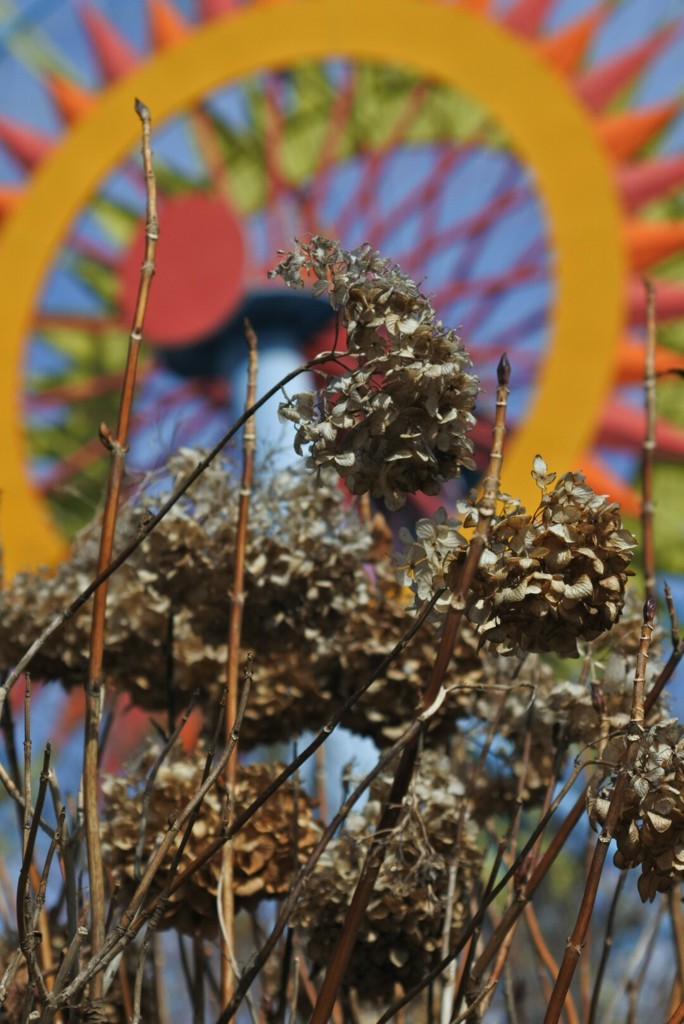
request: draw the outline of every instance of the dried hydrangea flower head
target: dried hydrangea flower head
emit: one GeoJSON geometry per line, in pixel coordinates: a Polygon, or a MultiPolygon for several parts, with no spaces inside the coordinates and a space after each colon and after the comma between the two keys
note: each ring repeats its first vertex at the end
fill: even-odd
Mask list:
{"type": "MultiPolygon", "coordinates": [[[[571,677],[564,674],[572,667],[567,662],[560,666],[552,666],[544,655],[529,654],[517,665],[509,658],[498,658],[500,666],[510,665],[508,679],[500,668],[497,680],[504,685],[483,690],[474,706],[473,715],[486,725],[496,720],[498,738],[506,741],[498,751],[498,756],[478,780],[486,806],[495,786],[508,802],[509,810],[517,795],[519,778],[523,776],[526,802],[542,798],[549,782],[561,771],[568,758],[590,745],[600,752],[608,737],[624,731],[631,717],[634,672],[615,671],[643,624],[643,610],[641,606],[633,615],[631,607],[617,627],[605,633],[582,652],[589,661],[582,664],[582,671],[571,677]],[[489,767],[495,769],[494,777],[489,772],[489,767]]],[[[668,717],[666,693],[648,715],[648,724],[653,725],[668,717]]],[[[647,678],[647,692],[660,670],[656,645],[652,645],[647,678]]]]}
{"type": "MultiPolygon", "coordinates": [[[[532,473],[541,490],[540,504],[532,516],[516,502],[505,498],[502,510],[493,520],[487,544],[466,602],[466,615],[499,654],[522,654],[535,650],[576,657],[578,640],[593,640],[618,621],[623,604],[628,570],[636,539],[622,527],[619,506],[591,490],[581,472],[567,473],[554,483],[557,474],[548,472],[544,460],[537,455],[532,473]]],[[[416,526],[416,538],[402,534],[408,544],[400,560],[399,575],[421,601],[446,585],[442,606],[452,600],[458,588],[459,570],[465,556],[466,541],[460,529],[477,524],[478,508],[459,502],[460,519],[448,520],[443,510],[432,520],[421,520],[416,526]]]]}
{"type": "Polygon", "coordinates": [[[480,381],[470,370],[471,361],[454,331],[440,323],[429,301],[412,280],[367,244],[348,252],[337,242],[315,235],[308,242],[300,241],[269,275],[281,277],[290,287],[304,287],[308,276],[317,278],[313,293],[326,293],[334,309],[339,311],[347,336],[347,352],[337,358],[341,369],[316,393],[300,393],[280,406],[280,416],[297,424],[295,447],[300,455],[304,446],[310,445],[310,463],[318,469],[332,464],[353,494],[369,494],[384,501],[389,510],[403,507],[407,495],[419,491],[436,495],[443,481],[457,476],[462,467],[472,467],[472,443],[466,434],[475,423],[473,412],[480,381]]]}
{"type": "MultiPolygon", "coordinates": [[[[629,770],[629,782],[614,835],[617,845],[614,861],[619,868],[642,866],[637,888],[643,901],[653,901],[658,892],[666,892],[684,880],[684,726],[674,719],[646,728],[640,739],[636,756],[629,770]]],[[[591,824],[596,830],[604,825],[616,779],[617,766],[623,763],[629,741],[623,734],[611,741],[605,749],[603,761],[616,765],[616,772],[600,791],[589,790],[587,807],[591,824]]]]}
{"type": "MultiPolygon", "coordinates": [[[[450,863],[458,862],[451,928],[453,938],[466,917],[482,859],[477,846],[477,832],[466,811],[462,820],[464,787],[446,756],[426,753],[405,802],[408,809],[397,829],[388,837],[384,862],[345,976],[362,1001],[387,1002],[392,996],[396,982],[408,987],[422,978],[440,957],[450,863]]],[[[362,813],[349,815],[345,828],[325,849],[295,908],[293,920],[315,965],[326,965],[348,909],[391,779],[386,778],[372,788],[369,802],[362,813]]]]}
{"type": "MultiPolygon", "coordinates": [[[[26,1017],[25,1012],[28,983],[28,972],[26,960],[22,957],[11,980],[4,974],[19,946],[18,934],[11,932],[0,934],[0,983],[7,986],[0,990],[0,1024],[14,1024],[23,1019],[36,1020],[38,1015],[26,1017]]],[[[83,995],[79,1004],[70,1003],[69,1020],[77,1024],[117,1024],[126,1019],[125,1002],[122,989],[121,974],[117,972],[108,987],[104,997],[94,1000],[83,995]]],[[[56,971],[61,966],[69,945],[64,924],[57,923],[57,914],[53,909],[50,913],[50,934],[52,962],[56,971]]],[[[35,992],[36,985],[32,985],[34,1011],[39,1007],[44,1008],[39,992],[35,992]]],[[[90,958],[90,944],[86,938],[80,947],[84,958],[90,958]]],[[[143,999],[146,992],[145,981],[143,981],[143,999]]]]}
{"type": "MultiPolygon", "coordinates": [[[[347,504],[335,473],[323,473],[319,485],[301,466],[271,474],[257,470],[250,509],[245,572],[246,610],[242,644],[255,653],[255,683],[240,744],[270,741],[261,726],[268,727],[280,739],[318,721],[324,713],[310,661],[334,655],[333,639],[351,610],[366,606],[370,580],[364,567],[374,542],[370,531],[347,504]]],[[[167,707],[169,653],[173,662],[172,688],[177,709],[186,705],[193,690],[200,688],[202,702],[213,707],[221,691],[225,673],[229,594],[233,581],[238,493],[233,465],[227,460],[216,460],[111,580],[104,667],[107,682],[130,693],[136,705],[159,711],[167,707]]],[[[53,575],[20,573],[0,595],[0,656],[7,665],[16,662],[40,631],[95,576],[100,526],[95,522],[76,539],[70,561],[61,565],[53,575]]],[[[67,621],[60,633],[37,654],[31,670],[36,678],[60,679],[66,686],[84,685],[89,646],[90,610],[88,605],[67,621]]],[[[119,541],[122,545],[135,535],[146,504],[161,505],[177,482],[194,468],[202,452],[184,448],[174,455],[152,492],[144,491],[119,511],[119,541]]]]}
{"type": "MultiPolygon", "coordinates": [[[[342,625],[337,641],[339,653],[334,666],[335,674],[326,689],[333,692],[337,700],[351,694],[362,681],[369,679],[411,624],[412,618],[406,593],[395,581],[391,561],[375,562],[368,606],[352,609],[342,625]]],[[[413,720],[419,709],[421,694],[433,664],[438,641],[435,623],[427,623],[344,716],[343,725],[360,735],[370,736],[381,749],[396,741],[413,720]]],[[[455,719],[472,714],[476,697],[493,678],[493,658],[478,650],[478,638],[473,628],[468,625],[461,631],[444,682],[447,695],[438,711],[432,716],[423,741],[431,746],[454,734],[455,719]]]]}
{"type": "MultiPolygon", "coordinates": [[[[314,820],[312,801],[290,781],[285,783],[233,838],[234,892],[238,902],[278,896],[287,893],[298,865],[304,862],[320,837],[320,825],[314,820]]],[[[106,777],[102,785],[105,798],[103,855],[116,880],[128,888],[136,878],[136,847],[139,841],[146,770],[151,763],[151,754],[144,763],[128,775],[106,777]]],[[[190,756],[175,751],[163,764],[154,781],[146,820],[142,861],[144,865],[180,808],[196,794],[201,785],[205,759],[203,752],[190,756]]],[[[218,924],[216,897],[221,869],[220,852],[192,875],[169,899],[161,925],[189,933],[215,935],[218,924]]],[[[207,793],[177,870],[180,874],[223,830],[227,804],[224,790],[217,785],[207,793]]],[[[234,816],[251,804],[282,769],[278,764],[239,765],[233,801],[234,816]]],[[[158,894],[167,883],[180,835],[163,861],[153,883],[152,894],[158,894]]]]}

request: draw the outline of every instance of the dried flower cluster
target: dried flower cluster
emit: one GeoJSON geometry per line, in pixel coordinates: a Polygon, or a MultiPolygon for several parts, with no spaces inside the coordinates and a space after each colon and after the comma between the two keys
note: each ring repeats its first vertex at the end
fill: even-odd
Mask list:
{"type": "MultiPolygon", "coordinates": [[[[571,678],[536,654],[531,654],[505,672],[510,658],[500,658],[491,672],[488,685],[477,694],[470,714],[486,727],[495,721],[497,737],[497,759],[475,779],[475,817],[490,815],[494,806],[510,810],[517,799],[520,783],[526,806],[543,798],[549,784],[558,779],[565,769],[572,751],[589,747],[601,749],[610,736],[623,731],[629,722],[632,702],[634,670],[629,671],[628,653],[641,632],[642,614],[630,601],[629,612],[616,627],[587,648],[581,679],[571,678]]],[[[658,642],[652,645],[647,685],[659,673],[658,642]]],[[[660,702],[649,716],[649,724],[654,724],[667,714],[667,700],[660,702]]],[[[472,758],[472,752],[463,751],[464,759],[472,758]]]]}
{"type": "Polygon", "coordinates": [[[16,934],[11,936],[0,936],[0,982],[6,984],[0,995],[0,1024],[11,1024],[20,1018],[28,980],[28,972],[25,960],[20,961],[12,979],[6,980],[3,976],[4,972],[9,966],[18,946],[18,937],[16,934]]]}
{"type": "MultiPolygon", "coordinates": [[[[288,469],[271,478],[258,476],[251,505],[245,572],[246,609],[242,645],[255,653],[255,683],[242,742],[263,742],[273,737],[254,734],[265,707],[271,718],[291,707],[293,733],[308,724],[319,724],[324,705],[318,697],[313,661],[335,657],[334,639],[350,610],[363,608],[368,600],[369,576],[363,566],[371,551],[372,535],[348,506],[333,474],[325,474],[318,485],[307,472],[288,469]]],[[[233,576],[238,495],[231,464],[216,462],[110,582],[104,668],[108,682],[131,693],[135,702],[148,709],[166,709],[171,688],[176,708],[183,706],[197,687],[206,702],[214,702],[223,686],[230,590],[233,576]]],[[[60,566],[54,575],[20,574],[0,596],[0,654],[7,665],[15,661],[36,635],[92,578],[97,556],[97,524],[78,537],[70,561],[60,566]]],[[[89,647],[90,609],[86,607],[66,623],[58,638],[42,647],[32,666],[34,678],[58,678],[67,686],[84,685],[89,647]]],[[[154,492],[154,504],[163,502],[171,486],[195,466],[199,453],[184,449],[171,459],[166,475],[154,492]]],[[[135,534],[148,497],[144,494],[121,509],[119,528],[122,543],[135,534]]],[[[283,737],[283,720],[277,725],[283,737]]]]}
{"type": "MultiPolygon", "coordinates": [[[[22,956],[11,979],[3,975],[18,950],[18,935],[0,935],[0,1024],[15,1024],[22,1019],[29,979],[26,961],[22,956]]],[[[94,1000],[83,997],[79,1004],[70,1007],[69,1020],[77,1024],[117,1024],[126,1019],[126,1015],[121,982],[122,970],[115,976],[104,997],[94,1000]]],[[[50,922],[51,956],[54,972],[60,969],[69,945],[65,928],[57,924],[53,913],[50,922]]],[[[87,944],[82,949],[84,954],[90,952],[87,944]]]]}
{"type": "MultiPolygon", "coordinates": [[[[352,609],[338,636],[339,655],[326,689],[336,697],[348,696],[360,683],[368,679],[394,647],[411,622],[406,593],[395,583],[389,561],[375,563],[369,603],[365,608],[352,609]]],[[[380,748],[395,742],[413,720],[420,703],[420,695],[429,677],[439,639],[434,624],[426,624],[404,650],[384,671],[343,719],[343,724],[358,734],[372,737],[380,748]]],[[[430,723],[425,739],[431,745],[454,733],[455,719],[471,713],[476,696],[492,679],[493,666],[486,653],[478,652],[478,638],[468,626],[459,637],[445,680],[448,695],[430,723]]]]}
{"type": "MultiPolygon", "coordinates": [[[[464,918],[480,864],[475,830],[463,803],[463,787],[445,756],[426,755],[406,803],[406,812],[397,830],[388,837],[384,863],[346,977],[362,999],[378,1000],[391,998],[395,982],[408,986],[421,978],[439,957],[444,921],[450,866],[454,866],[456,881],[451,923],[452,934],[457,931],[464,918]]],[[[374,789],[363,813],[350,816],[343,832],[327,848],[296,907],[295,922],[304,935],[309,955],[315,964],[326,964],[346,914],[390,780],[384,780],[374,789]]]]}
{"type": "MultiPolygon", "coordinates": [[[[257,473],[251,499],[246,549],[236,552],[239,493],[231,463],[216,460],[109,583],[104,680],[172,723],[197,689],[206,724],[224,690],[231,591],[238,555],[246,555],[241,654],[253,653],[253,681],[239,738],[240,750],[320,727],[362,683],[379,676],[341,719],[343,726],[385,748],[416,722],[400,771],[376,779],[364,810],[353,812],[307,871],[288,926],[297,931],[312,966],[338,991],[344,1017],[363,1019],[354,1003],[384,1003],[425,977],[458,934],[476,950],[483,895],[499,874],[482,869],[492,855],[512,865],[503,915],[492,906],[486,945],[464,969],[465,1000],[445,1001],[439,1013],[446,1020],[489,1011],[468,1001],[483,996],[505,956],[517,957],[508,929],[532,892],[525,890],[530,854],[519,853],[530,819],[521,812],[548,803],[573,754],[599,765],[588,792],[588,816],[595,829],[605,824],[618,779],[627,784],[615,833],[618,868],[640,867],[639,892],[646,901],[684,881],[684,728],[656,704],[636,742],[629,727],[637,652],[642,665],[648,640],[641,610],[625,593],[635,539],[622,526],[618,506],[595,494],[578,471],[557,478],[538,455],[531,471],[541,493],[538,507],[529,515],[515,498],[500,496],[482,556],[467,594],[459,581],[480,508],[471,501],[458,502],[453,520],[442,510],[400,534],[406,550],[392,559],[389,525],[348,502],[337,477],[355,494],[371,494],[397,510],[416,489],[431,494],[473,460],[469,432],[479,383],[457,336],[438,321],[426,295],[399,269],[366,245],[350,252],[315,235],[286,256],[273,273],[295,288],[315,278],[314,293],[326,293],[346,331],[347,349],[331,354],[319,392],[294,395],[279,411],[297,426],[295,446],[318,472],[257,473]],[[419,604],[438,597],[432,619],[379,671],[411,623],[406,586],[419,604]],[[370,898],[358,937],[352,936],[346,916],[370,849],[370,898]],[[448,649],[439,628],[449,607],[465,608],[456,640],[448,649]],[[563,662],[547,655],[584,657],[578,679],[563,662]],[[396,829],[385,814],[389,797],[403,805],[396,829]],[[338,948],[353,947],[348,966],[331,955],[338,948]],[[417,723],[427,685],[431,715],[417,723]]],[[[179,814],[197,794],[208,769],[203,748],[183,754],[178,743],[157,762],[158,743],[118,776],[104,776],[86,759],[84,813],[63,815],[67,838],[50,847],[67,882],[53,917],[39,921],[35,877],[26,882],[26,902],[58,966],[69,930],[88,918],[88,885],[73,881],[88,852],[92,929],[76,957],[110,956],[99,943],[95,913],[111,899],[113,929],[165,834],[174,836],[148,891],[151,900],[161,896],[159,925],[193,937],[193,966],[179,941],[194,1018],[204,1018],[208,988],[216,986],[207,941],[218,936],[222,856],[214,844],[281,771],[276,763],[236,764],[236,782],[225,773],[204,798],[190,827],[176,829],[179,814]],[[92,851],[105,860],[107,892],[97,901],[92,851]],[[185,878],[185,869],[213,851],[212,857],[185,878]],[[79,846],[86,818],[87,852],[79,846]]],[[[234,909],[251,917],[256,933],[266,917],[261,902],[285,894],[322,835],[313,800],[290,779],[231,838],[234,909]]],[[[97,523],[78,538],[72,559],[53,575],[19,575],[0,596],[0,660],[11,663],[94,575],[100,533],[97,523]]],[[[160,981],[146,941],[128,946],[114,988],[84,987],[65,1011],[67,1018],[96,1024],[130,1017],[131,994],[153,1016],[160,981]]],[[[280,946],[265,945],[245,971],[245,985],[258,981],[266,1016],[280,1020],[290,999],[293,1022],[316,987],[298,955],[294,930],[280,946]],[[287,950],[277,967],[264,961],[277,948],[287,950]],[[287,991],[299,965],[303,985],[287,991]]],[[[35,656],[32,672],[74,687],[85,684],[91,612],[85,607],[35,656]]],[[[149,487],[120,510],[118,545],[136,535],[147,516],[195,466],[199,454],[183,449],[149,487]]],[[[53,1012],[46,990],[26,993],[34,969],[28,945],[14,980],[0,970],[0,1022],[53,1012]]],[[[217,954],[245,952],[240,926],[225,912],[217,954]]],[[[4,783],[22,810],[20,760],[13,754],[4,783]]],[[[18,946],[15,934],[8,945],[0,935],[0,963],[18,946]]],[[[578,921],[595,896],[591,871],[578,921]]],[[[508,371],[502,363],[497,409],[502,410],[508,371]]],[[[62,802],[44,771],[39,790],[62,802]]],[[[319,799],[325,805],[322,762],[316,762],[319,799]]],[[[11,705],[2,732],[13,743],[11,705]]],[[[23,854],[39,870],[40,850],[23,854]]],[[[658,668],[650,661],[646,692],[658,668]]],[[[52,977],[49,957],[37,968],[52,977]]],[[[23,793],[31,794],[27,760],[23,793]]]]}
{"type": "MultiPolygon", "coordinates": [[[[155,779],[146,819],[143,815],[144,774],[138,766],[130,775],[106,777],[102,786],[106,798],[103,854],[116,879],[129,887],[136,879],[136,848],[144,825],[143,866],[179,811],[199,790],[206,758],[199,753],[189,758],[177,754],[164,761],[155,779]]],[[[299,864],[304,861],[318,840],[320,829],[313,816],[313,804],[291,781],[283,785],[236,835],[233,844],[234,892],[239,901],[254,901],[286,893],[299,864]]],[[[229,804],[233,818],[253,802],[282,768],[276,764],[240,765],[234,794],[228,794],[217,785],[206,796],[175,874],[179,874],[224,830],[229,804]]],[[[192,934],[198,931],[214,936],[218,923],[216,898],[221,868],[221,854],[212,858],[169,898],[162,925],[192,934]]],[[[178,836],[155,877],[152,895],[161,892],[170,874],[179,840],[178,836]]]]}
{"type": "MultiPolygon", "coordinates": [[[[578,655],[577,641],[595,639],[619,620],[635,538],[623,528],[618,505],[595,493],[585,482],[583,473],[566,473],[548,490],[556,475],[548,472],[543,459],[536,457],[533,474],[541,489],[540,507],[531,516],[516,502],[509,502],[493,520],[488,543],[466,602],[466,614],[498,654],[522,654],[532,651],[549,651],[568,656],[578,655]]],[[[476,525],[478,509],[461,503],[461,520],[448,520],[444,511],[432,520],[421,520],[416,527],[416,540],[404,534],[409,543],[401,559],[400,576],[421,601],[445,585],[448,589],[443,604],[449,601],[458,588],[459,571],[467,545],[460,529],[476,525]]]]}
{"type": "Polygon", "coordinates": [[[317,393],[299,393],[279,408],[281,416],[297,424],[295,447],[298,452],[310,444],[310,463],[318,469],[332,464],[353,493],[381,498],[390,510],[403,507],[407,495],[419,491],[436,495],[443,481],[457,476],[462,467],[472,467],[472,442],[465,436],[474,424],[473,410],[479,386],[478,378],[469,371],[471,363],[455,332],[440,323],[429,301],[412,280],[367,245],[346,252],[338,243],[314,234],[309,242],[300,241],[272,272],[293,287],[303,287],[308,276],[317,278],[313,293],[326,293],[334,309],[339,311],[347,336],[347,353],[339,359],[340,369],[317,393]]]}
{"type": "MultiPolygon", "coordinates": [[[[675,718],[652,726],[642,734],[633,763],[622,768],[629,771],[629,781],[614,836],[617,843],[617,851],[614,857],[615,865],[621,868],[642,867],[637,887],[643,901],[653,901],[658,893],[666,892],[684,880],[684,727],[675,718]]],[[[629,740],[624,734],[610,741],[604,752],[604,760],[617,766],[614,775],[598,792],[589,791],[588,808],[590,820],[595,829],[603,825],[609,808],[619,766],[624,764],[629,740]]]]}

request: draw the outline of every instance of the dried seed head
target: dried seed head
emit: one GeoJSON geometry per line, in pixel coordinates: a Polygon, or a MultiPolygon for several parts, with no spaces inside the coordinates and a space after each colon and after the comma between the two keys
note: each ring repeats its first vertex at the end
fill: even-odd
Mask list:
{"type": "MultiPolygon", "coordinates": [[[[287,892],[298,864],[304,861],[319,838],[320,829],[313,817],[313,805],[306,795],[289,782],[283,785],[235,836],[233,841],[234,892],[238,902],[276,896],[287,892]]],[[[103,783],[105,798],[105,816],[103,854],[115,877],[126,887],[132,885],[135,877],[135,854],[140,832],[146,769],[152,761],[149,754],[145,762],[128,776],[106,777],[103,783]]],[[[189,758],[179,752],[170,756],[157,773],[149,805],[145,831],[143,865],[168,829],[169,822],[200,788],[205,759],[201,753],[189,758]]],[[[209,936],[215,934],[217,926],[216,896],[221,868],[220,851],[171,896],[165,910],[162,925],[195,934],[198,929],[209,936]]],[[[225,791],[217,786],[206,795],[177,870],[180,874],[222,832],[227,804],[225,791]]],[[[234,818],[258,796],[280,771],[278,764],[239,765],[232,812],[234,818]]],[[[169,879],[173,860],[180,840],[179,835],[165,857],[154,880],[152,893],[159,893],[169,879]]]]}
{"type": "MultiPolygon", "coordinates": [[[[543,493],[536,513],[529,516],[519,504],[509,500],[492,523],[487,549],[483,554],[466,602],[466,615],[499,654],[523,654],[530,651],[549,651],[568,656],[577,656],[579,640],[594,640],[618,621],[622,609],[629,564],[636,540],[623,528],[618,506],[595,494],[579,472],[564,474],[551,490],[546,490],[555,478],[538,455],[532,472],[543,493]]],[[[447,520],[443,512],[433,520],[421,520],[401,559],[400,578],[423,600],[445,585],[450,589],[440,603],[444,608],[457,588],[458,574],[467,549],[459,528],[477,523],[478,509],[461,502],[459,520],[447,520]]]]}
{"type": "MultiPolygon", "coordinates": [[[[613,861],[620,868],[641,867],[638,888],[642,901],[653,901],[658,893],[668,891],[684,879],[684,726],[673,718],[650,727],[641,736],[635,758],[629,769],[629,782],[614,835],[618,847],[613,861]]],[[[628,741],[624,734],[610,741],[604,752],[604,760],[616,766],[614,773],[599,790],[591,790],[588,796],[587,807],[591,824],[598,829],[604,824],[615,785],[618,766],[624,762],[628,741]]]]}
{"type": "MultiPolygon", "coordinates": [[[[325,689],[334,694],[336,701],[349,696],[361,682],[370,678],[412,623],[406,593],[394,582],[391,564],[387,561],[376,563],[367,606],[350,610],[337,638],[338,656],[325,689]]],[[[421,694],[431,669],[439,642],[435,624],[427,622],[349,711],[342,723],[355,733],[372,737],[378,746],[383,747],[396,741],[413,720],[419,707],[421,694]]],[[[484,652],[478,652],[478,637],[468,624],[461,633],[444,680],[447,696],[430,723],[425,742],[430,746],[454,734],[455,719],[471,714],[478,694],[493,677],[492,659],[484,652]]]]}
{"type": "Polygon", "coordinates": [[[341,369],[315,394],[299,394],[280,406],[280,415],[298,425],[294,446],[300,455],[304,446],[309,446],[309,463],[318,470],[332,464],[353,493],[381,498],[390,509],[402,508],[408,494],[418,491],[436,495],[443,481],[457,476],[462,467],[472,467],[472,442],[465,436],[474,424],[473,410],[479,387],[478,377],[468,371],[472,363],[455,333],[439,322],[429,301],[413,281],[367,244],[347,252],[338,243],[314,234],[308,242],[299,241],[269,276],[279,276],[291,287],[303,287],[307,275],[317,278],[314,293],[326,292],[333,308],[339,311],[347,336],[347,353],[337,362],[341,369]]]}
{"type": "MultiPolygon", "coordinates": [[[[274,476],[257,471],[250,511],[245,570],[244,649],[255,652],[255,681],[241,741],[242,746],[274,738],[258,729],[262,708],[269,704],[266,726],[277,712],[279,739],[317,723],[322,711],[309,661],[332,655],[332,640],[351,609],[366,606],[370,581],[364,567],[374,542],[371,533],[346,504],[335,474],[325,472],[318,483],[303,468],[285,470],[274,476]]],[[[125,565],[110,579],[104,668],[107,682],[130,693],[135,703],[147,709],[164,710],[171,687],[177,708],[183,707],[199,686],[203,703],[214,705],[221,691],[226,662],[230,591],[233,585],[238,494],[233,466],[224,459],[213,463],[125,565]]],[[[15,662],[43,629],[95,575],[100,527],[95,522],[78,537],[70,560],[51,574],[19,574],[0,595],[0,655],[6,664],[15,662]]],[[[36,678],[60,679],[67,687],[84,685],[89,647],[90,610],[88,605],[66,622],[58,635],[38,652],[31,669],[36,678]]],[[[183,449],[174,456],[156,485],[120,510],[119,535],[121,545],[136,535],[141,508],[162,503],[175,483],[194,468],[202,453],[183,449]]]]}
{"type": "MultiPolygon", "coordinates": [[[[125,1003],[120,976],[118,972],[111,981],[105,997],[93,1000],[84,997],[80,1003],[70,1005],[69,1018],[77,1024],[118,1024],[126,1018],[125,1003]]],[[[0,988],[0,1024],[14,1024],[24,1018],[29,977],[25,958],[21,957],[14,976],[4,991],[0,988]]],[[[57,923],[59,913],[55,908],[49,912],[49,933],[52,961],[55,971],[59,969],[69,946],[65,925],[57,923]]],[[[0,935],[0,986],[8,980],[5,976],[5,972],[19,946],[18,935],[6,932],[0,935]]],[[[90,943],[86,938],[80,948],[83,957],[90,957],[90,943]]],[[[40,1005],[40,997],[35,983],[32,987],[34,1008],[40,1005]]],[[[38,932],[35,937],[38,944],[46,941],[45,932],[38,932]]],[[[29,1016],[27,1020],[34,1020],[36,1016],[29,1016]]]]}
{"type": "MultiPolygon", "coordinates": [[[[449,863],[458,863],[451,932],[455,935],[468,911],[469,898],[474,889],[481,857],[476,844],[476,831],[463,805],[463,784],[455,776],[447,757],[426,754],[406,802],[406,813],[398,828],[388,837],[385,859],[345,978],[363,1000],[380,1001],[390,999],[397,981],[407,987],[420,979],[439,958],[449,877],[449,863]]],[[[350,903],[390,780],[386,779],[376,786],[363,813],[351,815],[343,832],[326,849],[295,908],[295,925],[304,936],[309,954],[316,964],[326,964],[350,903]]]]}

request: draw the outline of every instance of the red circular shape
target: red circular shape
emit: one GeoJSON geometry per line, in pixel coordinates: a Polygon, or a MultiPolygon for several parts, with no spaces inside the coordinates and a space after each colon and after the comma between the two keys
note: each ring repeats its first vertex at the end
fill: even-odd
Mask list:
{"type": "MultiPolygon", "coordinates": [[[[215,197],[196,193],[166,200],[159,208],[160,236],[156,256],[156,271],[149,298],[143,337],[157,347],[178,347],[198,341],[219,327],[236,309],[243,291],[244,267],[244,239],[236,217],[223,201],[215,197]]],[[[145,242],[143,223],[138,230],[121,263],[119,281],[121,310],[127,324],[132,322],[138,289],[145,242]]]]}

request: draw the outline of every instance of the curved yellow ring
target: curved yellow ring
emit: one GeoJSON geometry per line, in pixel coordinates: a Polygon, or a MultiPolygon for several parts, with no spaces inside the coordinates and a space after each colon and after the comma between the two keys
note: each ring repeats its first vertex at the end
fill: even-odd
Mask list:
{"type": "Polygon", "coordinates": [[[157,123],[223,83],[265,68],[287,67],[298,61],[336,56],[393,63],[445,82],[473,96],[503,125],[512,143],[534,175],[548,216],[550,243],[557,259],[551,349],[541,370],[536,399],[505,458],[505,488],[531,500],[530,465],[536,450],[542,450],[551,468],[570,469],[591,439],[609,381],[621,325],[625,261],[620,228],[620,213],[609,164],[586,116],[564,81],[528,46],[494,23],[459,7],[417,0],[284,0],[278,3],[261,3],[199,28],[173,48],[155,56],[104,92],[92,113],[76,124],[36,173],[24,201],[0,237],[0,287],[4,294],[2,317],[3,372],[0,382],[0,483],[6,572],[58,560],[65,545],[50,521],[47,510],[27,479],[27,460],[21,428],[20,383],[23,347],[35,302],[51,259],[77,213],[106,173],[124,157],[139,136],[132,100],[139,95],[149,106],[157,123]]]}

